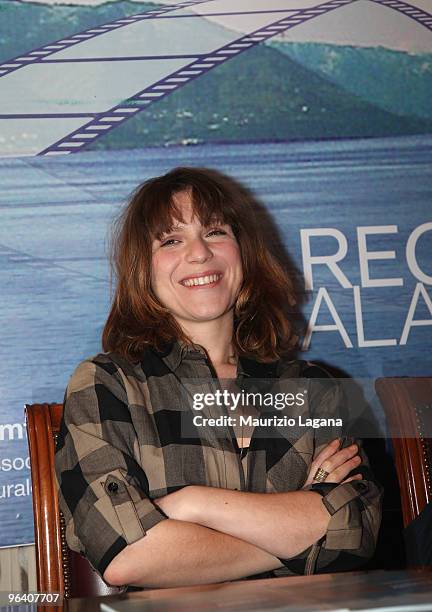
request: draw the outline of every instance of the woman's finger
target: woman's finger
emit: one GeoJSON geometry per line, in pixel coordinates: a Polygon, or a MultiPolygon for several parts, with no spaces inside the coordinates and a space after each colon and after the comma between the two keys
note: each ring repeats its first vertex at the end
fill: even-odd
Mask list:
{"type": "Polygon", "coordinates": [[[324,447],[312,462],[309,468],[308,478],[303,486],[306,486],[313,483],[314,479],[313,478],[319,468],[324,460],[336,453],[340,443],[340,439],[335,439],[324,447]]]}
{"type": "Polygon", "coordinates": [[[331,472],[325,481],[328,482],[340,482],[344,480],[348,475],[353,470],[359,467],[362,461],[360,457],[357,455],[344,463],[336,469],[331,472]]]}
{"type": "Polygon", "coordinates": [[[326,445],[314,459],[313,463],[318,463],[319,466],[321,463],[333,455],[338,451],[340,443],[340,439],[338,438],[326,445]]]}
{"type": "Polygon", "coordinates": [[[358,452],[358,446],[354,444],[337,452],[333,455],[321,463],[320,467],[327,472],[330,473],[334,472],[338,467],[343,465],[347,462],[351,460],[358,452]]]}
{"type": "Polygon", "coordinates": [[[349,482],[353,480],[362,480],[363,478],[364,477],[360,474],[357,474],[344,480],[339,484],[344,484],[349,482]]]}
{"type": "Polygon", "coordinates": [[[340,442],[339,439],[335,439],[324,447],[312,462],[309,471],[309,475],[312,479],[318,468],[322,466],[322,463],[336,453],[339,447],[340,442]]]}

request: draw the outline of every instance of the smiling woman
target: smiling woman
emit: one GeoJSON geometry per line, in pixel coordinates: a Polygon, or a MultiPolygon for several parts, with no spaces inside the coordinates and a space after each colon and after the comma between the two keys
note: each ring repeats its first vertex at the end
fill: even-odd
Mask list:
{"type": "Polygon", "coordinates": [[[115,225],[113,261],[118,281],[115,298],[103,335],[104,349],[119,352],[127,358],[139,357],[146,344],[159,348],[174,340],[188,342],[192,340],[207,347],[209,330],[218,337],[220,327],[227,328],[224,334],[232,348],[267,361],[277,358],[293,344],[292,327],[286,315],[286,308],[296,302],[290,279],[266,246],[256,220],[252,197],[245,188],[229,178],[209,169],[178,168],[164,176],[149,180],[138,188],[115,225]],[[212,283],[205,277],[219,275],[212,283]]]}
{"type": "Polygon", "coordinates": [[[62,426],[56,451],[56,471],[59,484],[59,502],[66,520],[68,546],[84,555],[109,584],[165,587],[280,575],[353,569],[372,556],[380,522],[381,489],[372,474],[360,444],[349,444],[322,434],[323,427],[295,427],[296,417],[335,416],[345,404],[341,388],[322,368],[294,358],[294,337],[286,309],[295,302],[291,279],[267,246],[251,193],[231,179],[209,169],[179,168],[139,185],[114,227],[113,258],[117,283],[112,306],[103,333],[103,352],[82,362],[71,377],[66,393],[62,426]],[[183,399],[192,391],[218,398],[242,397],[243,390],[292,390],[301,378],[306,379],[307,399],[276,413],[269,408],[243,404],[239,421],[230,402],[205,402],[200,423],[194,422],[194,408],[183,399]]]}

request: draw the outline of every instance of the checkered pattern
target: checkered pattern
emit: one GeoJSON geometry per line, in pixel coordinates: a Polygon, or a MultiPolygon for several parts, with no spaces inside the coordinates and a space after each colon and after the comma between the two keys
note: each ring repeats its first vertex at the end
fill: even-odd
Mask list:
{"type": "MultiPolygon", "coordinates": [[[[101,576],[115,556],[127,545],[145,536],[148,529],[167,518],[151,501],[187,485],[197,485],[257,492],[286,492],[300,489],[306,480],[312,459],[329,440],[321,437],[320,430],[272,427],[255,429],[248,452],[244,458],[240,458],[236,438],[231,427],[196,427],[194,436],[184,434],[186,422],[189,433],[192,411],[187,404],[188,391],[210,392],[219,386],[202,347],[189,346],[176,342],[159,351],[147,348],[140,363],[132,364],[116,354],[99,354],[81,363],[72,375],[66,393],[63,419],[56,449],[55,464],[60,506],[66,519],[66,537],[70,548],[85,555],[101,576]]],[[[324,498],[332,515],[326,537],[293,559],[283,560],[285,567],[275,571],[274,575],[343,570],[358,567],[373,554],[380,522],[381,487],[371,475],[366,457],[363,451],[362,480],[332,487],[324,498]]],[[[237,373],[237,383],[241,388],[265,391],[267,383],[282,384],[304,377],[308,382],[308,414],[330,416],[343,404],[341,388],[324,370],[307,362],[283,360],[265,364],[240,357],[237,373]]],[[[265,417],[275,413],[266,409],[265,417]]]]}

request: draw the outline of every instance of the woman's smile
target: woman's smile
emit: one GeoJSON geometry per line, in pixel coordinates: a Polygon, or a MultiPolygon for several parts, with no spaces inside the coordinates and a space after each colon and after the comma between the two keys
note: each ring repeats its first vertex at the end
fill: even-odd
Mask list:
{"type": "Polygon", "coordinates": [[[187,278],[180,281],[180,284],[189,289],[193,289],[214,288],[221,280],[224,274],[217,272],[216,273],[210,272],[203,272],[201,275],[191,276],[187,278]]]}

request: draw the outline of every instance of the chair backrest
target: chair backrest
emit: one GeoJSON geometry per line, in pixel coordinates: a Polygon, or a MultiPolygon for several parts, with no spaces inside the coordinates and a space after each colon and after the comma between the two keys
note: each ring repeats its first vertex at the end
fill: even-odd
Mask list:
{"type": "Polygon", "coordinates": [[[104,582],[84,557],[68,548],[65,533],[65,520],[59,508],[54,468],[54,460],[55,440],[58,435],[63,411],[63,404],[34,404],[25,406],[31,468],[35,537],[38,592],[60,592],[66,597],[85,597],[117,594],[124,589],[109,586],[104,582]]]}
{"type": "Polygon", "coordinates": [[[403,519],[405,528],[415,519],[432,499],[432,377],[395,377],[377,379],[375,386],[379,398],[384,409],[394,449],[396,467],[400,488],[403,519]]]}

